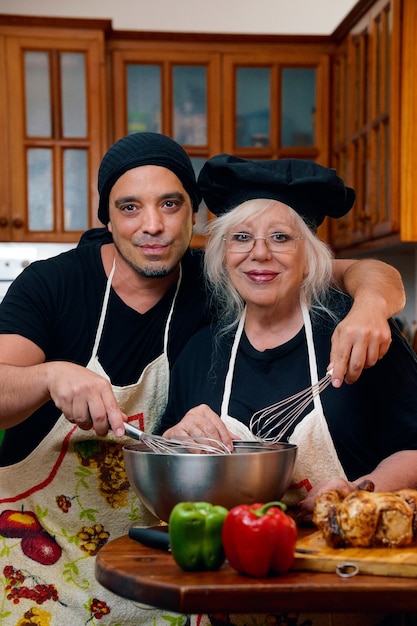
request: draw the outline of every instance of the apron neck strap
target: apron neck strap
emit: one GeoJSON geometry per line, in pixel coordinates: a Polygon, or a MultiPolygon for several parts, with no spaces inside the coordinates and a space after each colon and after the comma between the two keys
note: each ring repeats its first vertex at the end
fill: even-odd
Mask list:
{"type": "Polygon", "coordinates": [[[167,320],[165,327],[164,336],[164,353],[167,353],[168,345],[168,341],[170,326],[174,310],[175,305],[182,280],[182,266],[180,263],[179,270],[179,277],[177,281],[176,288],[173,300],[167,320]]]}
{"type": "MultiPolygon", "coordinates": [[[[231,352],[227,374],[225,380],[220,417],[228,416],[228,412],[234,371],[237,353],[245,322],[246,314],[246,306],[239,321],[231,352]]],[[[311,383],[313,385],[318,382],[318,374],[311,320],[308,308],[304,299],[300,302],[306,336],[311,383]]],[[[322,410],[320,395],[316,394],[314,397],[314,405],[315,409],[322,410]]]]}
{"type": "Polygon", "coordinates": [[[112,268],[107,280],[106,288],[104,296],[99,322],[97,329],[96,334],[92,355],[97,356],[98,349],[104,325],[107,309],[108,304],[111,285],[113,277],[115,272],[116,266],[116,260],[114,257],[112,268]]]}
{"type": "Polygon", "coordinates": [[[247,309],[245,308],[240,319],[236,332],[231,352],[227,374],[225,380],[220,416],[220,417],[228,416],[228,410],[235,364],[238,348],[243,331],[245,322],[247,309]]]}
{"type": "MultiPolygon", "coordinates": [[[[108,277],[99,321],[98,325],[92,354],[95,358],[97,355],[100,342],[104,326],[108,305],[111,286],[116,267],[116,259],[114,259],[111,271],[108,277]]],[[[170,325],[174,309],[174,307],[182,280],[182,266],[180,263],[179,271],[179,275],[173,300],[165,327],[164,336],[164,353],[167,352],[169,333],[170,325]]]]}

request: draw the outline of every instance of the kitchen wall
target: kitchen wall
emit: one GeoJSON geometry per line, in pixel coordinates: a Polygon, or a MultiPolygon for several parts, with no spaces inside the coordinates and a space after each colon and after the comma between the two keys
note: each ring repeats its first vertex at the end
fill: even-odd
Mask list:
{"type": "MultiPolygon", "coordinates": [[[[301,34],[330,35],[356,4],[356,0],[283,0],[257,0],[255,4],[244,3],[240,0],[184,0],[175,3],[170,0],[117,0],[73,0],[69,3],[52,0],[0,0],[0,13],[24,15],[110,19],[115,30],[139,30],[228,33],[271,34],[301,34]]],[[[407,305],[403,314],[409,326],[413,329],[417,326],[417,295],[416,291],[417,259],[416,246],[394,248],[361,255],[376,257],[394,265],[401,272],[407,291],[407,305]]],[[[0,282],[5,261],[9,258],[13,244],[0,244],[0,282]]],[[[31,247],[32,253],[41,258],[53,251],[47,244],[31,247]]]]}

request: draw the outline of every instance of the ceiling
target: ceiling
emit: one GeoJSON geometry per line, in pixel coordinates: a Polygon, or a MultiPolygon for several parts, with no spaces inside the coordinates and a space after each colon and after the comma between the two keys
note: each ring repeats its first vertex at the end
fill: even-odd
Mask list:
{"type": "Polygon", "coordinates": [[[69,17],[110,19],[115,30],[123,30],[222,33],[316,35],[330,35],[343,20],[358,0],[257,0],[253,4],[247,0],[183,0],[176,2],[170,0],[117,0],[72,0],[68,3],[51,0],[0,0],[0,13],[6,14],[55,17],[69,17]]]}

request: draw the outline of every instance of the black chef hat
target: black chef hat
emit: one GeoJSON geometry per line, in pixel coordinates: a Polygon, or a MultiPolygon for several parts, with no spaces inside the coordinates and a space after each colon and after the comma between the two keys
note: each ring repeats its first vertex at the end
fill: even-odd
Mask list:
{"type": "Polygon", "coordinates": [[[201,199],[201,194],[197,184],[194,170],[190,158],[181,146],[174,140],[160,133],[146,132],[128,134],[113,144],[103,158],[98,173],[98,190],[100,195],[98,213],[98,217],[103,224],[107,225],[109,218],[109,210],[108,205],[110,191],[117,180],[128,170],[144,165],[155,165],[164,167],[171,170],[181,181],[191,199],[193,210],[197,212],[201,199]]]}
{"type": "Polygon", "coordinates": [[[294,159],[261,160],[252,161],[225,154],[212,157],[205,163],[199,175],[198,182],[205,202],[209,210],[218,216],[229,211],[236,206],[250,199],[265,198],[281,201],[291,207],[300,215],[313,231],[321,224],[326,216],[337,218],[346,214],[352,208],[355,198],[354,190],[345,186],[343,180],[336,175],[336,171],[308,160],[294,159]]]}

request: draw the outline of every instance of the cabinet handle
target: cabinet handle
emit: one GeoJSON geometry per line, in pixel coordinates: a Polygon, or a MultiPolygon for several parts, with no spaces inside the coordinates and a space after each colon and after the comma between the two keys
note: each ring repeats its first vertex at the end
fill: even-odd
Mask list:
{"type": "Polygon", "coordinates": [[[12,223],[14,228],[15,228],[19,229],[23,227],[23,220],[19,218],[15,218],[12,223]]]}
{"type": "Polygon", "coordinates": [[[0,217],[0,227],[7,227],[8,225],[8,219],[5,217],[0,217]]]}

